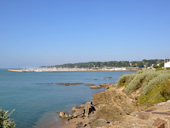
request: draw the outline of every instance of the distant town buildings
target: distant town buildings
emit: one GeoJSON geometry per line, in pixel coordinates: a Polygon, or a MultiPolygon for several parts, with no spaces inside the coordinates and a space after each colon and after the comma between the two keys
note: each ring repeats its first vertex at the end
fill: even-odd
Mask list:
{"type": "Polygon", "coordinates": [[[169,61],[165,63],[164,66],[166,68],[170,68],[170,61],[169,61]]]}

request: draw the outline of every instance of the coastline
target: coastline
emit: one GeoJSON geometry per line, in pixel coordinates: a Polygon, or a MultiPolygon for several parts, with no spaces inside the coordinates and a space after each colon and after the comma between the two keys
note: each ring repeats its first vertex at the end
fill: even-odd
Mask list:
{"type": "Polygon", "coordinates": [[[134,67],[118,67],[102,68],[58,68],[52,67],[54,68],[34,68],[18,69],[8,69],[8,71],[17,72],[98,72],[105,71],[103,72],[114,71],[136,71],[140,68],[134,67]]]}
{"type": "MultiPolygon", "coordinates": [[[[32,99],[36,102],[31,102],[32,107],[34,105],[38,105],[40,107],[35,107],[27,109],[24,109],[23,107],[22,111],[30,113],[31,116],[35,114],[30,112],[33,112],[31,111],[40,112],[34,116],[38,117],[33,121],[36,123],[28,122],[29,121],[23,122],[24,126],[28,125],[40,127],[43,126],[48,126],[48,125],[53,123],[53,121],[57,121],[59,119],[57,113],[56,115],[56,110],[65,110],[70,112],[71,108],[76,105],[81,105],[79,104],[84,103],[92,99],[93,94],[101,90],[92,89],[94,90],[92,90],[88,84],[92,83],[98,86],[98,83],[111,83],[111,81],[116,81],[119,76],[125,74],[123,71],[122,73],[116,72],[93,72],[85,73],[87,72],[73,73],[50,73],[25,73],[9,72],[5,69],[2,73],[7,73],[9,77],[8,78],[13,80],[14,81],[19,81],[18,83],[14,82],[11,87],[9,82],[9,86],[11,90],[12,91],[19,95],[17,95],[16,99],[20,97],[21,93],[16,93],[18,92],[18,88],[15,87],[18,86],[16,87],[20,86],[19,91],[24,93],[24,95],[28,95],[27,98],[31,101],[32,99]],[[75,82],[77,83],[82,82],[85,84],[79,85],[70,85],[67,87],[60,85],[57,84],[61,82],[65,83],[72,82],[70,83],[75,82]],[[33,98],[28,96],[33,93],[36,96],[33,98]],[[109,77],[113,75],[112,80],[108,78],[104,79],[105,77],[109,77]],[[26,87],[27,88],[28,87],[32,90],[28,91],[27,91],[26,87]],[[56,116],[53,120],[53,113],[56,116]],[[66,94],[61,92],[63,91],[67,93],[66,94]],[[23,85],[25,85],[25,88],[23,88],[23,85]],[[98,80],[93,80],[96,78],[98,80]],[[40,95],[41,97],[39,101],[39,99],[40,95]],[[49,118],[50,119],[45,119],[45,118],[49,118]],[[78,96],[80,97],[76,97],[76,95],[78,96]],[[50,121],[48,120],[51,119],[50,121]]],[[[22,127],[23,125],[18,123],[20,118],[16,118],[16,121],[19,127],[22,127]]],[[[17,99],[17,103],[23,103],[24,105],[28,104],[25,101],[21,102],[17,99]]],[[[4,90],[5,94],[7,95],[11,95],[12,97],[12,93],[6,93],[9,90],[4,90]]],[[[33,117],[28,115],[28,118],[31,119],[33,117]]],[[[7,102],[4,100],[0,100],[5,102],[7,102]]],[[[11,100],[9,103],[13,103],[11,100]]],[[[16,109],[19,109],[17,105],[16,109]]],[[[5,79],[6,75],[4,75],[5,79]]],[[[4,88],[6,88],[5,85],[4,88]]],[[[100,89],[103,90],[105,89],[100,89]]],[[[3,91],[2,89],[1,92],[3,91]]]]}
{"type": "MultiPolygon", "coordinates": [[[[157,93],[153,93],[153,100],[151,96],[148,100],[150,101],[145,101],[145,105],[143,100],[141,103],[141,97],[143,97],[143,95],[139,90],[139,88],[130,93],[126,93],[127,86],[132,85],[130,84],[123,86],[122,83],[126,83],[127,78],[131,78],[126,75],[123,75],[119,80],[117,84],[111,83],[107,86],[105,91],[102,91],[94,94],[92,102],[88,102],[79,106],[76,106],[72,108],[72,115],[68,116],[66,112],[65,111],[61,112],[56,112],[59,113],[60,118],[67,119],[68,119],[68,123],[58,128],[85,128],[83,127],[90,128],[105,128],[109,127],[116,128],[137,128],[135,127],[142,128],[146,127],[149,128],[169,128],[170,126],[170,121],[169,117],[170,113],[169,108],[170,104],[170,100],[167,99],[158,101],[161,94],[157,93]],[[154,98],[158,95],[157,99],[154,98]],[[123,78],[127,77],[126,80],[123,78]]],[[[143,74],[147,75],[144,77],[150,77],[150,74],[155,73],[155,74],[159,74],[161,72],[149,72],[151,71],[141,72],[142,71],[135,73],[136,77],[134,78],[134,74],[130,74],[133,78],[133,79],[138,78],[138,80],[140,80],[139,76],[142,76],[141,79],[143,78],[143,74]]],[[[162,81],[162,86],[166,87],[170,87],[170,79],[168,81],[166,78],[166,76],[163,77],[167,80],[167,85],[163,82],[162,81]]],[[[153,87],[155,88],[152,88],[151,92],[155,89],[157,89],[157,87],[153,87]]],[[[165,93],[169,93],[168,94],[170,93],[165,91],[167,90],[161,90],[165,93]]],[[[162,95],[162,99],[165,96],[166,99],[166,95],[162,95]]],[[[169,75],[168,74],[168,78],[170,78],[169,75]]]]}
{"type": "MultiPolygon", "coordinates": [[[[75,128],[80,127],[80,128],[82,127],[78,125],[83,125],[81,124],[85,125],[86,128],[91,128],[89,124],[88,126],[89,121],[89,117],[85,117],[85,116],[80,117],[76,115],[75,118],[69,118],[65,117],[67,118],[62,118],[60,117],[60,121],[55,122],[52,124],[46,127],[42,127],[45,128],[75,128]]],[[[98,85],[102,87],[100,88],[103,88],[108,89],[110,85],[111,86],[115,86],[117,84],[113,83],[105,83],[98,85]]],[[[90,101],[88,102],[87,102],[83,104],[79,105],[81,106],[89,108],[88,109],[92,106],[90,104],[94,101],[90,101]]],[[[72,109],[72,113],[73,111],[73,109],[77,107],[80,107],[78,106],[74,106],[72,109]]],[[[104,91],[100,91],[100,92],[94,94],[97,94],[101,92],[105,92],[104,91]]],[[[56,111],[57,114],[58,112],[60,116],[60,112],[56,111]]],[[[66,111],[61,111],[61,112],[65,112],[66,111]]],[[[96,89],[98,89],[97,87],[96,89]]]]}
{"type": "Polygon", "coordinates": [[[68,71],[70,70],[66,71],[26,71],[22,69],[8,69],[8,71],[13,72],[22,72],[20,73],[27,72],[52,72],[50,73],[57,72],[119,72],[132,71],[136,71],[139,69],[129,70],[92,70],[78,71],[80,70],[74,71],[68,71]]]}

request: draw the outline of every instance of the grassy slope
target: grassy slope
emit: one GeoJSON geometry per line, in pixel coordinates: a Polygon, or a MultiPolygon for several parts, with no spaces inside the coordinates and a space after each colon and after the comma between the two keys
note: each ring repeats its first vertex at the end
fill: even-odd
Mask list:
{"type": "Polygon", "coordinates": [[[125,86],[125,93],[129,94],[137,90],[141,91],[140,92],[140,95],[138,99],[138,103],[139,103],[142,105],[146,105],[147,107],[153,105],[153,104],[166,101],[170,99],[170,71],[163,70],[161,71],[157,71],[147,70],[145,71],[139,71],[133,74],[128,74],[121,76],[119,80],[117,85],[118,87],[125,86]]]}

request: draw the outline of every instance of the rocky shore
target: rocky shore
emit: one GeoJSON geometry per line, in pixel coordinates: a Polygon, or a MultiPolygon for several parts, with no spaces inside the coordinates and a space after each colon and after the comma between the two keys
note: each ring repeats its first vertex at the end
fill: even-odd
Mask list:
{"type": "Polygon", "coordinates": [[[115,84],[110,84],[106,91],[104,91],[97,93],[93,95],[93,102],[88,102],[79,106],[76,106],[72,108],[72,115],[70,115],[66,112],[64,112],[56,111],[58,112],[61,119],[67,119],[69,122],[60,128],[169,128],[170,126],[170,101],[165,102],[157,104],[144,110],[141,106],[138,105],[137,100],[134,94],[133,94],[129,96],[122,92],[123,88],[124,87],[117,89],[115,84]]]}
{"type": "Polygon", "coordinates": [[[94,85],[96,84],[91,84],[77,83],[56,83],[59,85],[69,86],[72,85],[80,85],[84,84],[84,86],[90,86],[91,89],[96,89],[107,88],[110,84],[107,83],[101,84],[98,86],[94,85]]]}
{"type": "MultiPolygon", "coordinates": [[[[167,89],[164,90],[165,87],[170,87],[169,74],[166,80],[169,82],[165,84],[163,80],[159,81],[159,85],[157,88],[157,84],[155,81],[153,88],[148,91],[150,97],[147,97],[147,93],[144,101],[146,102],[141,102],[141,97],[144,97],[142,92],[143,90],[142,84],[149,80],[150,76],[148,73],[138,73],[136,74],[132,74],[133,78],[125,75],[118,82],[119,85],[113,83],[107,84],[102,84],[98,87],[104,87],[107,89],[104,91],[102,91],[93,95],[93,99],[92,102],[88,102],[79,106],[72,107],[72,114],[70,115],[66,112],[61,112],[57,111],[59,114],[60,118],[69,120],[67,121],[69,122],[60,128],[170,128],[170,100],[166,99],[165,102],[160,102],[162,103],[157,102],[161,95],[163,100],[163,97],[167,98],[170,91],[170,89],[167,94],[167,89]],[[126,89],[133,85],[133,80],[137,81],[136,79],[140,81],[136,90],[131,91],[131,93],[126,93],[126,89]],[[160,92],[154,92],[152,96],[149,93],[158,88],[160,91],[160,83],[163,90],[160,92]],[[139,76],[141,76],[145,78],[141,80],[139,76]],[[147,74],[147,76],[142,75],[147,74]]],[[[155,73],[159,75],[161,73],[157,72],[155,73]]],[[[157,79],[156,75],[152,75],[157,79]]]]}
{"type": "Polygon", "coordinates": [[[100,86],[106,87],[106,91],[102,91],[93,95],[93,100],[92,102],[88,102],[79,106],[76,106],[72,108],[72,115],[70,115],[65,112],[61,112],[57,111],[59,114],[60,118],[64,119],[68,119],[68,124],[64,124],[66,125],[61,128],[68,128],[66,127],[73,128],[81,128],[85,127],[90,128],[104,127],[112,122],[117,121],[121,121],[123,116],[128,115],[134,111],[138,110],[138,108],[134,101],[127,96],[126,94],[122,93],[122,89],[118,89],[116,88],[116,84],[112,83],[108,84],[101,84],[100,86]]]}

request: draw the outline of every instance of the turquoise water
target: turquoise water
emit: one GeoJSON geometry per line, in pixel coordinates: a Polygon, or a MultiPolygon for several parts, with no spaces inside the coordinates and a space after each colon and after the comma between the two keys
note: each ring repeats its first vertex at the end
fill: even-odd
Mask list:
{"type": "Polygon", "coordinates": [[[31,72],[25,73],[9,72],[5,69],[0,69],[0,105],[3,109],[11,111],[11,110],[16,109],[14,113],[12,114],[11,118],[14,119],[17,125],[17,128],[39,128],[43,126],[46,126],[60,119],[56,113],[56,110],[63,110],[70,111],[73,106],[82,104],[88,101],[92,100],[93,94],[101,90],[94,90],[87,86],[81,85],[65,86],[57,85],[57,83],[66,83],[79,82],[87,84],[89,83],[98,85],[101,83],[115,83],[121,75],[126,74],[131,72],[77,72],[63,72],[49,73],[43,72],[37,73],[31,72]],[[104,79],[104,77],[112,77],[112,79],[104,79]],[[99,80],[92,80],[96,78],[99,80]]]}

